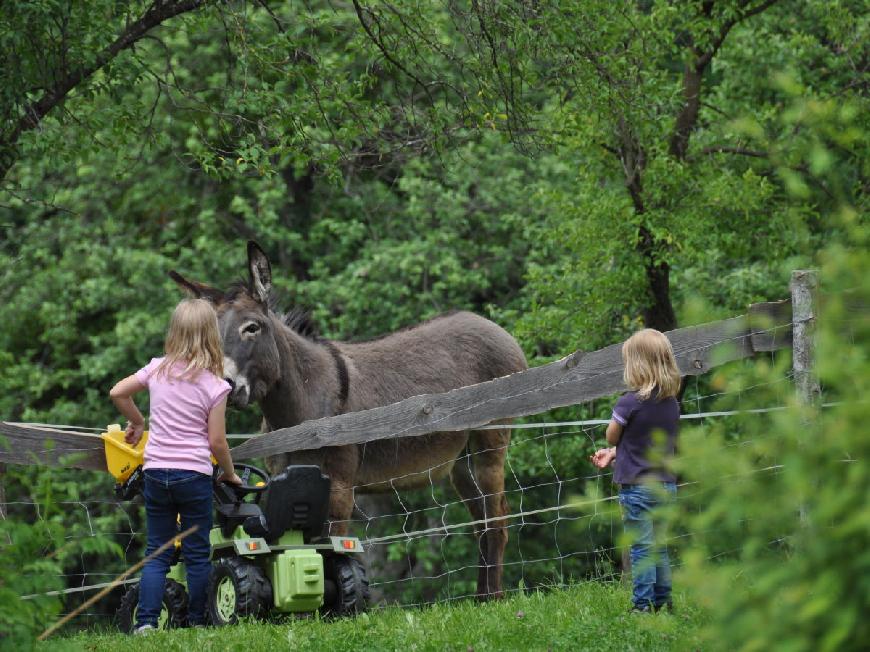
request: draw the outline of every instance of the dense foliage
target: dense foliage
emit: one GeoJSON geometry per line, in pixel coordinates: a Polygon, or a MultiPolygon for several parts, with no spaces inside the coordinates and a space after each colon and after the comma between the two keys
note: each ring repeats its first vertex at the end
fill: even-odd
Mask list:
{"type": "MultiPolygon", "coordinates": [[[[309,306],[328,338],[368,338],[453,309],[466,308],[489,316],[516,335],[533,364],[618,341],[643,323],[663,328],[743,313],[748,302],[785,298],[790,270],[822,264],[826,288],[856,287],[866,275],[867,107],[868,18],[861,2],[811,0],[623,1],[422,3],[404,0],[340,6],[330,2],[87,2],[41,1],[0,5],[0,97],[0,296],[6,312],[0,330],[0,419],[99,426],[118,420],[105,396],[112,382],[159,354],[167,315],[179,295],[166,270],[225,286],[243,274],[245,240],[254,238],[271,254],[282,303],[309,306]]],[[[829,596],[847,599],[834,578],[808,618],[815,630],[789,629],[795,617],[754,608],[782,581],[765,564],[787,553],[807,562],[794,577],[818,574],[824,550],[797,545],[759,553],[758,575],[771,578],[746,602],[726,588],[727,563],[710,593],[734,598],[724,615],[746,610],[744,625],[729,631],[739,646],[764,613],[787,632],[820,641],[819,628],[853,612],[829,607],[829,596]]],[[[581,432],[545,464],[530,443],[511,450],[516,487],[590,475],[585,459],[595,439],[581,432]]],[[[109,479],[83,473],[70,480],[32,469],[9,469],[6,500],[48,504],[39,487],[54,484],[54,502],[111,497],[109,479]]],[[[511,555],[534,559],[568,536],[604,551],[613,545],[611,526],[594,520],[525,529],[511,555]]],[[[844,333],[823,329],[824,358],[849,371],[848,382],[822,369],[829,392],[853,396],[867,377],[862,331],[844,333]]],[[[474,549],[467,537],[456,537],[446,551],[393,545],[392,557],[409,555],[430,576],[467,563],[474,549]]],[[[612,572],[609,554],[602,569],[572,558],[556,569],[507,572],[510,583],[532,585],[612,572]]],[[[70,574],[98,565],[107,573],[123,563],[110,541],[94,542],[94,549],[51,558],[70,574]]],[[[93,514],[79,508],[38,521],[33,510],[19,507],[12,528],[63,526],[76,539],[93,514]]],[[[729,435],[753,437],[760,422],[783,435],[795,426],[786,419],[704,428],[703,446],[719,447],[729,435]]],[[[106,533],[138,527],[138,515],[92,506],[106,533]]],[[[850,436],[842,423],[860,423],[857,407],[822,413],[821,432],[850,436]]],[[[542,420],[608,415],[608,404],[603,402],[538,417],[542,420]]],[[[856,498],[863,469],[857,439],[836,444],[858,461],[849,467],[856,498]]],[[[255,431],[260,418],[253,410],[231,414],[230,431],[255,431]]],[[[749,507],[756,484],[742,483],[719,501],[749,507]]],[[[525,496],[524,509],[553,505],[556,493],[525,496]]],[[[837,521],[824,490],[816,503],[822,520],[837,521]]],[[[767,535],[746,530],[738,513],[730,540],[767,535]]],[[[792,454],[818,465],[825,450],[799,448],[792,454]]],[[[700,555],[693,572],[706,573],[716,549],[700,555]]],[[[731,382],[752,385],[754,376],[730,369],[731,382]]],[[[713,504],[690,529],[728,509],[713,504]]],[[[817,539],[847,543],[832,527],[817,539]]],[[[758,405],[776,403],[783,397],[759,392],[758,405]]],[[[705,378],[686,395],[709,394],[705,378]]],[[[428,505],[429,496],[410,497],[408,507],[428,505]]],[[[793,490],[808,478],[783,474],[793,490]]],[[[752,514],[782,534],[779,520],[752,514]]],[[[408,600],[439,597],[413,588],[408,600]]],[[[836,578],[855,568],[832,564],[836,578]]],[[[852,631],[846,619],[830,631],[852,631]]],[[[130,559],[139,552],[122,541],[130,559]]]]}
{"type": "MultiPolygon", "coordinates": [[[[828,217],[841,231],[820,253],[820,297],[815,312],[817,374],[823,397],[809,402],[778,382],[790,360],[760,361],[745,374],[717,375],[727,394],[723,407],[741,395],[741,408],[787,403],[791,410],[748,416],[685,433],[680,467],[692,484],[690,500],[698,509],[681,511],[695,544],[686,550],[686,577],[697,599],[715,615],[706,634],[710,645],[720,649],[859,650],[870,635],[865,616],[870,588],[870,532],[866,502],[868,440],[866,436],[870,330],[866,311],[870,294],[870,228],[844,195],[842,205],[828,217]],[[739,394],[747,386],[754,391],[739,394]]],[[[843,165],[842,152],[866,146],[855,106],[797,99],[783,116],[797,127],[810,129],[816,134],[808,148],[811,163],[797,183],[818,182],[839,189],[851,167],[843,165]]]]}

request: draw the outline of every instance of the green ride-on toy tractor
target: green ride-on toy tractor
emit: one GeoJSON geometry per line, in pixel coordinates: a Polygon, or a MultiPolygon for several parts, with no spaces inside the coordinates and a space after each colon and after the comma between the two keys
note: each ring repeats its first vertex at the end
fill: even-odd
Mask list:
{"type": "MultiPolygon", "coordinates": [[[[359,558],[363,546],[355,537],[321,537],[326,522],[330,483],[317,466],[290,465],[271,479],[263,470],[250,465],[235,464],[243,483],[240,487],[214,481],[215,525],[210,534],[212,564],[207,597],[207,617],[212,625],[234,624],[244,615],[261,618],[268,615],[319,612],[331,616],[351,615],[366,610],[369,596],[366,570],[359,558]]],[[[105,435],[108,467],[118,482],[116,493],[124,499],[130,499],[141,485],[141,461],[145,437],[135,448],[124,443],[122,431],[111,428],[105,435]]],[[[187,620],[187,597],[184,565],[178,541],[174,560],[167,578],[159,624],[160,628],[184,627],[187,620]]],[[[138,603],[138,585],[134,585],[123,597],[117,613],[119,627],[125,631],[133,631],[138,603]]]]}

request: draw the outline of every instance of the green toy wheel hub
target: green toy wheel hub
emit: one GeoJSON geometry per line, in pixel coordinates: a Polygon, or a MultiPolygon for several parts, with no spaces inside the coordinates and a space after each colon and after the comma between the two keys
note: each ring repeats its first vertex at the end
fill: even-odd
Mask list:
{"type": "MultiPolygon", "coordinates": [[[[184,586],[175,580],[167,578],[165,585],[161,608],[158,617],[157,627],[162,630],[186,626],[188,617],[188,597],[184,586]]],[[[122,632],[131,632],[135,629],[137,622],[139,595],[139,585],[134,585],[128,589],[122,598],[116,614],[117,623],[122,632]]]]}
{"type": "Polygon", "coordinates": [[[207,611],[212,624],[218,626],[234,624],[241,618],[247,616],[257,618],[267,615],[272,603],[272,594],[271,587],[261,568],[247,559],[236,557],[229,557],[215,561],[210,575],[207,596],[207,611]]]}
{"type": "MultiPolygon", "coordinates": [[[[168,610],[165,604],[162,604],[162,607],[158,617],[157,628],[162,630],[164,629],[168,629],[169,625],[168,624],[170,619],[168,610]]],[[[132,617],[132,621],[135,623],[138,619],[138,604],[133,610],[132,617]]]]}
{"type": "Polygon", "coordinates": [[[231,622],[236,612],[237,595],[235,586],[231,577],[225,576],[219,582],[215,588],[215,607],[223,622],[231,622]]]}

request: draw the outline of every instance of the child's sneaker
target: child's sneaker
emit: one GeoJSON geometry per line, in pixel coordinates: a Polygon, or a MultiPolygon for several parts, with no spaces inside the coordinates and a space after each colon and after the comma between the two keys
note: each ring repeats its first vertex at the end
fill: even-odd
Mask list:
{"type": "Polygon", "coordinates": [[[648,605],[640,605],[642,606],[634,605],[629,611],[630,614],[649,614],[653,613],[652,608],[648,605]]]}
{"type": "Polygon", "coordinates": [[[673,613],[674,609],[672,600],[668,600],[668,601],[662,604],[656,605],[653,610],[657,613],[662,611],[666,611],[668,613],[673,613]]]}
{"type": "Polygon", "coordinates": [[[134,630],[134,635],[147,635],[157,630],[154,626],[150,624],[145,624],[138,627],[134,630]]]}

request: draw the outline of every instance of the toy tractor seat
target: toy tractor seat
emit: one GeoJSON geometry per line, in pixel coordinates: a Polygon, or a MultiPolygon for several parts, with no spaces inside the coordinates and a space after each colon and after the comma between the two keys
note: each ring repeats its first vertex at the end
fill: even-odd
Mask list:
{"type": "MultiPolygon", "coordinates": [[[[279,474],[271,478],[262,509],[258,504],[235,501],[219,500],[216,509],[219,524],[225,536],[230,536],[239,524],[249,536],[264,538],[268,543],[275,543],[288,529],[301,531],[306,542],[321,535],[327,517],[330,487],[330,479],[323,475],[317,466],[290,465],[279,474]]],[[[221,492],[226,495],[226,488],[221,492]]]]}
{"type": "Polygon", "coordinates": [[[268,532],[265,538],[270,543],[278,539],[288,530],[302,530],[305,542],[321,536],[327,518],[331,483],[329,478],[322,474],[319,466],[309,465],[292,465],[287,467],[278,475],[273,477],[266,493],[264,509],[268,532]]]}

